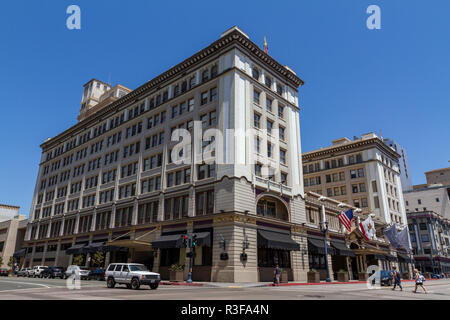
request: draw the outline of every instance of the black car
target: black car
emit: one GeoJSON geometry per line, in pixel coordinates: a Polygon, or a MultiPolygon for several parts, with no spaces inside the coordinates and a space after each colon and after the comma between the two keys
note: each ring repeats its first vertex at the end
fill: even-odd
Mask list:
{"type": "Polygon", "coordinates": [[[0,276],[4,276],[8,277],[8,270],[4,268],[0,268],[0,276]]]}
{"type": "Polygon", "coordinates": [[[102,268],[98,268],[91,271],[90,271],[88,279],[90,280],[93,279],[101,281],[104,281],[105,279],[105,270],[102,268]]]}
{"type": "Polygon", "coordinates": [[[50,266],[41,272],[40,276],[43,278],[55,278],[59,277],[59,278],[63,279],[64,276],[63,271],[62,269],[55,266],[50,266]]]}

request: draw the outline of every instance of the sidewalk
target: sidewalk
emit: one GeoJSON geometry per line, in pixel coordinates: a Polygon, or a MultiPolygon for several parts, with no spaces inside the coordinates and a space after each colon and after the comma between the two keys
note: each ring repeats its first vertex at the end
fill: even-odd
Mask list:
{"type": "MultiPolygon", "coordinates": [[[[161,281],[160,285],[186,286],[201,286],[206,287],[229,288],[240,288],[263,287],[270,287],[275,286],[270,282],[243,283],[232,283],[210,282],[195,282],[191,283],[181,282],[161,281]]],[[[322,281],[319,283],[290,282],[286,283],[280,283],[279,287],[280,286],[300,286],[323,285],[327,285],[350,284],[363,284],[367,282],[365,281],[351,280],[347,282],[340,282],[336,281],[328,282],[322,281]]],[[[432,281],[445,280],[449,280],[448,278],[446,279],[426,279],[426,282],[432,281]]],[[[401,282],[414,282],[414,280],[406,279],[401,282]]]]}

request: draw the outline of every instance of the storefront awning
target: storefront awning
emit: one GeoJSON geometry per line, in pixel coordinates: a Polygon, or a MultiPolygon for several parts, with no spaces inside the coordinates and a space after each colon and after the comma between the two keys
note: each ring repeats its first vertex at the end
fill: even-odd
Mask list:
{"type": "Polygon", "coordinates": [[[68,255],[75,254],[80,254],[85,253],[87,252],[87,248],[86,244],[76,244],[71,247],[67,249],[66,249],[65,253],[68,255]]]}
{"type": "Polygon", "coordinates": [[[397,253],[398,257],[401,259],[408,261],[410,260],[410,257],[405,253],[397,253]]]}
{"type": "Polygon", "coordinates": [[[211,245],[210,232],[203,232],[195,233],[194,231],[193,236],[196,235],[197,237],[197,242],[198,242],[197,246],[205,246],[210,247],[211,245]]]}
{"type": "Polygon", "coordinates": [[[109,245],[104,242],[95,242],[88,245],[86,246],[84,250],[89,253],[102,252],[124,251],[127,251],[127,248],[123,248],[119,246],[113,245],[109,245]]]}
{"type": "Polygon", "coordinates": [[[179,248],[183,247],[183,235],[181,234],[177,234],[173,235],[164,235],[162,236],[158,239],[151,242],[151,246],[154,248],[162,248],[160,249],[167,248],[179,248]]]}
{"type": "Polygon", "coordinates": [[[386,254],[386,259],[389,261],[396,261],[398,260],[397,257],[394,256],[390,254],[386,254]]]}
{"type": "Polygon", "coordinates": [[[16,258],[25,257],[27,249],[25,248],[23,249],[21,249],[15,252],[14,251],[13,257],[16,258]]]}
{"type": "MultiPolygon", "coordinates": [[[[308,237],[308,250],[316,254],[325,254],[325,246],[324,241],[323,239],[308,237]]],[[[336,250],[334,247],[328,246],[327,247],[328,254],[334,255],[336,254],[336,250]]]]}
{"type": "Polygon", "coordinates": [[[270,231],[264,230],[258,230],[258,247],[265,247],[275,249],[280,249],[296,251],[300,251],[300,245],[291,238],[289,234],[270,231]]]}
{"type": "Polygon", "coordinates": [[[335,248],[337,252],[336,255],[354,257],[355,255],[355,254],[352,249],[348,249],[345,243],[346,242],[333,240],[329,243],[331,243],[331,246],[335,248]]]}
{"type": "Polygon", "coordinates": [[[126,251],[129,249],[146,250],[150,250],[152,246],[150,242],[144,241],[125,239],[121,240],[118,240],[106,242],[105,248],[105,252],[120,251],[126,251]]]}

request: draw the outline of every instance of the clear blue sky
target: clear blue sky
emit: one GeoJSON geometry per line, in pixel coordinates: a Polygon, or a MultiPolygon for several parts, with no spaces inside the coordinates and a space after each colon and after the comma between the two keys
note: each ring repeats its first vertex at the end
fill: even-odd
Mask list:
{"type": "Polygon", "coordinates": [[[334,138],[346,136],[350,138],[372,131],[397,140],[407,150],[414,184],[425,183],[424,171],[450,166],[450,25],[448,21],[450,1],[351,0],[239,1],[166,1],[122,0],[98,1],[65,0],[27,1],[2,1],[0,12],[0,131],[1,141],[0,172],[0,203],[22,206],[20,212],[28,215],[35,184],[41,150],[39,146],[48,137],[52,137],[76,123],[83,84],[94,77],[115,84],[120,83],[133,89],[147,81],[216,40],[222,32],[236,24],[262,47],[265,34],[269,44],[269,54],[283,64],[289,64],[306,83],[300,89],[302,145],[304,152],[329,145],[334,138]],[[75,3],[81,7],[81,31],[66,29],[66,7],[75,3]],[[381,7],[381,30],[370,31],[366,27],[366,9],[372,3],[381,7]]]}

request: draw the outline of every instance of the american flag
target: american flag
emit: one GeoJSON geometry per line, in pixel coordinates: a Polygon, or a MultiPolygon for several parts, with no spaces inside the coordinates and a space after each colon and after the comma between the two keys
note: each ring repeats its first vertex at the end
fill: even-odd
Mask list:
{"type": "Polygon", "coordinates": [[[353,219],[353,210],[351,209],[347,210],[349,211],[343,212],[338,216],[339,220],[346,228],[350,233],[351,231],[351,223],[353,219]]]}

